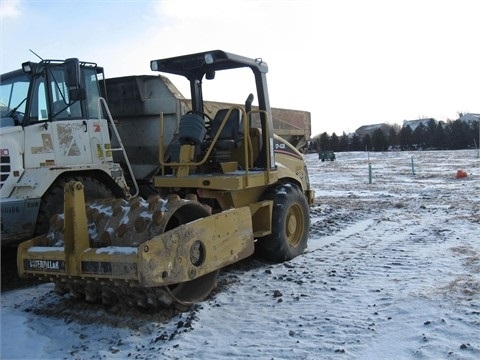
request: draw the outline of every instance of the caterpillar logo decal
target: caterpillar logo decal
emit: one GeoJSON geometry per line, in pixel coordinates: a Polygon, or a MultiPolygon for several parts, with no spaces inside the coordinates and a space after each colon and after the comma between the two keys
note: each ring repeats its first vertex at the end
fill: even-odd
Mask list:
{"type": "Polygon", "coordinates": [[[65,262],[58,260],[50,260],[30,259],[24,259],[24,268],[27,270],[38,271],[61,272],[65,272],[65,262]]]}
{"type": "Polygon", "coordinates": [[[274,150],[275,152],[276,153],[288,155],[299,159],[303,159],[300,155],[291,148],[284,143],[280,142],[275,142],[274,150]]]}

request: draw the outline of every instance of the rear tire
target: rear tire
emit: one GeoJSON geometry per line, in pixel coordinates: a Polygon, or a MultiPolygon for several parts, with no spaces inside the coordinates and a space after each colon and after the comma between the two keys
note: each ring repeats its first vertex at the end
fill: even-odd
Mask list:
{"type": "Polygon", "coordinates": [[[49,229],[50,218],[54,215],[63,213],[64,195],[64,188],[65,184],[71,181],[80,181],[84,186],[85,201],[97,199],[115,197],[110,189],[102,183],[94,178],[81,176],[67,176],[57,179],[55,182],[43,196],[41,202],[35,230],[35,235],[37,236],[47,233],[49,229]]]}
{"type": "Polygon", "coordinates": [[[268,200],[273,200],[272,223],[272,233],[259,239],[256,244],[256,248],[258,255],[274,262],[281,262],[290,260],[303,253],[307,246],[310,225],[309,208],[307,199],[298,187],[290,184],[277,186],[269,191],[264,198],[268,200]]]}

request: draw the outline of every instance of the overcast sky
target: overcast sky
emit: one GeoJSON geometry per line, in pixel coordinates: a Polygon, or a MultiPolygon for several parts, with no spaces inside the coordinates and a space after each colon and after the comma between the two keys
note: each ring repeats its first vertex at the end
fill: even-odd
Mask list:
{"type": "MultiPolygon", "coordinates": [[[[456,119],[459,112],[480,113],[480,0],[255,0],[203,1],[171,0],[166,1],[102,0],[63,1],[57,0],[1,0],[1,73],[19,68],[22,62],[37,59],[28,49],[33,50],[43,58],[61,59],[75,57],[104,66],[107,77],[153,74],[149,67],[149,60],[213,49],[219,49],[253,58],[260,57],[269,64],[268,82],[272,106],[311,111],[313,136],[322,132],[341,134],[351,132],[363,125],[385,122],[393,124],[424,117],[433,117],[439,120],[456,119]]],[[[247,94],[232,90],[213,100],[243,102],[247,94]]],[[[179,85],[180,90],[188,97],[188,92],[179,85]]]]}

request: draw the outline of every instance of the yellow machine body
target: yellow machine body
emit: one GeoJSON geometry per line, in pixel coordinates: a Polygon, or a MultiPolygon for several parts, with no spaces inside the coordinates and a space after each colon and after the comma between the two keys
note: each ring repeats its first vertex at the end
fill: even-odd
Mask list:
{"type": "Polygon", "coordinates": [[[20,276],[32,276],[55,282],[57,293],[110,304],[123,299],[141,306],[188,304],[204,299],[212,291],[219,270],[248,257],[257,249],[260,255],[277,262],[287,261],[303,253],[307,245],[310,224],[309,207],[314,201],[314,193],[310,188],[307,170],[303,156],[292,144],[272,133],[272,117],[266,84],[267,65],[259,59],[250,59],[216,50],[209,52],[153,61],[151,69],[184,75],[191,83],[193,109],[182,116],[175,141],[164,145],[164,116],[160,116],[159,152],[158,171],[152,179],[153,194],[147,198],[135,197],[127,199],[104,198],[85,202],[83,183],[73,181],[65,184],[64,213],[51,218],[49,233],[21,243],[18,249],[17,265],[20,276]],[[251,104],[254,95],[249,95],[244,107],[236,105],[219,110],[213,120],[203,110],[201,79],[212,78],[215,70],[235,69],[241,67],[251,68],[255,76],[259,106],[253,110],[251,104]]]}

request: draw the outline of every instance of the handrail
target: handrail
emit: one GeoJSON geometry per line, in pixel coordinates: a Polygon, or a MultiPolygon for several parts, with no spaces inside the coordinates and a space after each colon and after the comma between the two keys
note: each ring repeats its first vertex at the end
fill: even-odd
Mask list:
{"type": "MultiPolygon", "coordinates": [[[[159,160],[161,167],[161,173],[163,177],[165,174],[165,167],[168,166],[177,169],[181,167],[199,166],[204,164],[208,159],[231,113],[235,109],[239,109],[244,120],[243,123],[243,138],[242,140],[244,149],[243,154],[245,166],[245,183],[244,185],[248,187],[249,183],[248,182],[250,169],[253,165],[253,159],[250,161],[250,154],[253,154],[253,147],[249,131],[250,129],[248,121],[246,121],[251,114],[256,113],[263,113],[268,121],[268,112],[261,110],[251,110],[250,112],[246,113],[244,109],[237,106],[232,106],[228,111],[222,121],[216,134],[209,145],[202,159],[198,161],[172,162],[168,162],[165,160],[163,136],[160,136],[160,148],[159,160]]],[[[270,155],[272,151],[270,141],[270,134],[262,134],[263,139],[262,140],[267,148],[265,153],[266,157],[265,181],[269,183],[271,179],[271,172],[270,155]]],[[[163,112],[160,116],[160,135],[164,132],[164,119],[163,112]]]]}
{"type": "Polygon", "coordinates": [[[135,189],[135,193],[131,196],[137,196],[139,193],[139,187],[134,175],[133,171],[122,141],[117,129],[110,111],[106,101],[103,97],[99,97],[98,102],[98,112],[99,120],[101,120],[102,108],[102,104],[107,113],[107,117],[113,131],[119,144],[120,148],[110,149],[112,151],[122,151],[123,157],[127,166],[130,176],[133,182],[135,189]]]}
{"type": "MultiPolygon", "coordinates": [[[[266,150],[265,152],[266,160],[265,175],[266,173],[266,182],[270,184],[271,168],[272,164],[271,163],[271,151],[274,151],[273,146],[273,144],[270,144],[270,135],[267,131],[265,134],[262,134],[264,138],[262,140],[266,150]]],[[[268,112],[264,110],[253,110],[251,111],[250,111],[249,115],[255,113],[261,114],[262,112],[265,116],[265,121],[268,122],[268,112]]]]}
{"type": "MultiPolygon", "coordinates": [[[[183,163],[179,162],[166,162],[163,157],[163,142],[162,140],[160,151],[161,149],[160,164],[163,166],[177,167],[184,166],[199,166],[204,164],[208,159],[220,135],[220,134],[224,127],[231,113],[234,109],[238,109],[242,112],[242,116],[245,116],[245,111],[240,107],[234,106],[229,109],[221,123],[217,133],[212,140],[204,156],[200,161],[194,162],[187,162],[183,163]]],[[[160,128],[163,133],[163,126],[164,128],[163,116],[161,116],[161,124],[160,128]]],[[[249,136],[248,131],[245,135],[245,132],[243,141],[245,141],[245,136],[249,136]]],[[[247,163],[248,165],[248,159],[246,159],[247,163]]],[[[245,123],[244,126],[245,129],[245,123]]]]}

